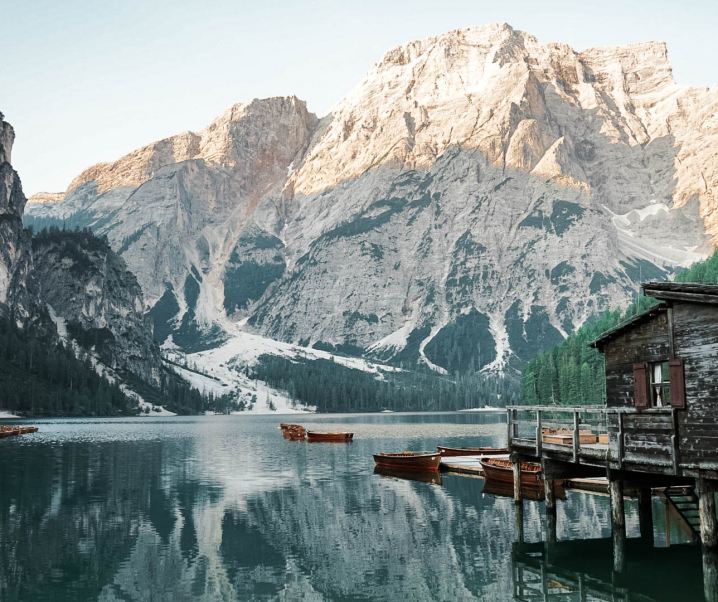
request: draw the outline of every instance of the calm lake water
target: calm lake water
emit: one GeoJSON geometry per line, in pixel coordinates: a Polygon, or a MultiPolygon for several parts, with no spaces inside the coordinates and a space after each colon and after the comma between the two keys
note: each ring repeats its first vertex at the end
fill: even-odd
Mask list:
{"type": "MultiPolygon", "coordinates": [[[[0,440],[0,600],[5,601],[365,600],[519,600],[541,595],[542,582],[550,600],[598,600],[622,592],[641,592],[647,600],[702,600],[702,565],[698,547],[674,544],[687,540],[675,524],[670,527],[671,548],[666,546],[664,506],[654,499],[654,549],[638,539],[628,540],[629,572],[619,583],[612,571],[608,497],[569,492],[558,508],[558,542],[546,556],[544,504],[525,502],[525,544],[516,544],[514,499],[485,493],[483,479],[444,474],[436,484],[374,474],[373,452],[434,449],[436,444],[481,446],[506,444],[504,414],[446,414],[316,415],[291,417],[309,427],[353,430],[354,444],[325,444],[285,441],[277,427],[283,416],[44,420],[33,422],[42,429],[37,434],[0,440]]],[[[628,538],[639,537],[639,524],[635,500],[626,501],[628,538]]]]}

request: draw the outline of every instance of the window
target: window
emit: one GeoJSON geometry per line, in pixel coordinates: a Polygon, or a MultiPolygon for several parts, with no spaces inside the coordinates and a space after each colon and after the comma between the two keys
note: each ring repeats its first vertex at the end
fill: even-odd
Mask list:
{"type": "Polygon", "coordinates": [[[650,371],[650,403],[651,407],[668,407],[671,405],[670,400],[670,377],[669,362],[654,363],[649,365],[650,371]]]}

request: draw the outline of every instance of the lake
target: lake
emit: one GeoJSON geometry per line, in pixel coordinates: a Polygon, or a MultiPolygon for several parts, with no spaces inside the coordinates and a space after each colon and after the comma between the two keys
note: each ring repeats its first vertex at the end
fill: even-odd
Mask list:
{"type": "Polygon", "coordinates": [[[518,600],[544,594],[547,600],[598,600],[622,591],[643,593],[641,600],[702,600],[702,567],[699,547],[679,544],[688,540],[675,523],[667,523],[662,500],[653,498],[655,548],[640,540],[637,501],[626,499],[629,572],[619,578],[611,572],[610,510],[608,497],[568,491],[558,506],[558,544],[545,543],[545,518],[543,502],[524,501],[525,543],[516,543],[514,499],[485,493],[483,479],[443,473],[439,482],[423,482],[374,474],[373,452],[434,449],[436,444],[477,446],[506,444],[505,416],[501,413],[441,413],[427,414],[239,416],[115,419],[59,419],[34,421],[40,433],[0,440],[0,601],[27,601],[354,600],[518,600]],[[283,440],[277,424],[289,420],[320,429],[347,429],[356,433],[353,444],[312,443],[283,440]]]}

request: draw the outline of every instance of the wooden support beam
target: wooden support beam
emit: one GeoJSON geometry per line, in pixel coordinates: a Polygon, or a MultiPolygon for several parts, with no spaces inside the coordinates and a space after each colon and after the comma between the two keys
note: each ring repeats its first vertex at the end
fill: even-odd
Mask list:
{"type": "Polygon", "coordinates": [[[702,559],[703,569],[704,597],[706,602],[718,602],[718,552],[704,548],[703,549],[702,559]]]}
{"type": "Polygon", "coordinates": [[[544,479],[544,487],[546,510],[547,514],[556,514],[556,505],[555,488],[555,484],[553,480],[549,479],[544,479]]]}
{"type": "Polygon", "coordinates": [[[642,488],[638,490],[639,523],[641,539],[652,548],[654,544],[653,521],[651,488],[642,488]]]}
{"type": "Polygon", "coordinates": [[[517,503],[521,503],[521,458],[516,458],[513,462],[513,476],[514,498],[517,503]]]}
{"type": "Polygon", "coordinates": [[[524,511],[523,500],[518,500],[515,505],[515,521],[517,541],[520,545],[524,543],[524,511]]]}
{"type": "Polygon", "coordinates": [[[555,490],[555,484],[553,480],[549,479],[544,479],[544,485],[545,501],[547,524],[546,522],[547,542],[554,545],[557,541],[557,514],[555,490]]]}
{"type": "Polygon", "coordinates": [[[718,521],[716,517],[716,510],[714,494],[704,478],[700,477],[696,479],[696,489],[699,500],[700,533],[703,547],[712,551],[718,551],[718,521]]]}
{"type": "Polygon", "coordinates": [[[541,456],[543,439],[542,430],[542,419],[541,410],[537,410],[536,415],[536,456],[540,458],[541,456]]]}
{"type": "Polygon", "coordinates": [[[611,505],[611,519],[614,562],[614,570],[617,574],[625,572],[626,566],[626,554],[625,549],[626,533],[624,503],[623,492],[623,482],[617,479],[613,479],[609,470],[608,474],[610,499],[611,505]]]}
{"type": "Polygon", "coordinates": [[[580,420],[578,411],[574,411],[573,420],[573,459],[574,463],[579,463],[580,441],[580,434],[579,430],[580,420]]]}

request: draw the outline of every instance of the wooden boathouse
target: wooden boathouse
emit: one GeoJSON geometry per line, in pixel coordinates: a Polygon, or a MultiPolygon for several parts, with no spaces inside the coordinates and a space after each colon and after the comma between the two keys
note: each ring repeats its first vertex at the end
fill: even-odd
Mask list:
{"type": "MultiPolygon", "coordinates": [[[[683,494],[673,509],[694,529],[710,559],[714,559],[718,550],[718,532],[714,492],[718,490],[718,286],[682,283],[651,283],[643,285],[644,294],[657,299],[658,305],[607,332],[590,344],[605,356],[606,406],[514,406],[508,408],[508,445],[514,465],[514,494],[517,502],[521,502],[519,463],[523,461],[541,462],[545,478],[544,485],[550,539],[555,539],[555,514],[554,481],[558,479],[607,477],[610,496],[615,571],[625,571],[625,543],[624,486],[638,491],[642,536],[644,531],[652,537],[651,489],[664,488],[668,496],[677,491],[683,494]]],[[[706,584],[706,598],[718,601],[718,583],[706,584]]],[[[709,572],[717,582],[718,568],[714,566],[709,572]]]]}

